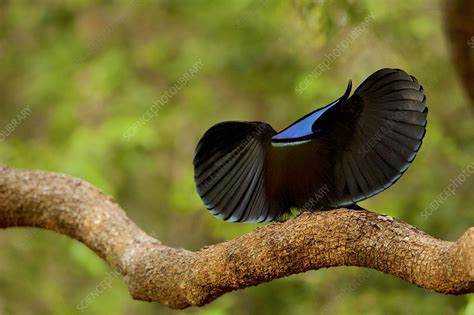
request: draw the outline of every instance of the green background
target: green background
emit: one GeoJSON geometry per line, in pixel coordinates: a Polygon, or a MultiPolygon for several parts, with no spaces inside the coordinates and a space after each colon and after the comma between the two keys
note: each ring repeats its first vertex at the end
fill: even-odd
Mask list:
{"type": "MultiPolygon", "coordinates": [[[[303,1],[106,1],[2,1],[0,5],[0,131],[28,106],[32,112],[0,145],[0,162],[13,167],[56,171],[84,178],[115,198],[139,226],[168,245],[192,250],[238,236],[255,228],[256,224],[231,224],[213,218],[202,205],[194,187],[192,161],[195,145],[208,127],[223,120],[261,120],[271,123],[277,130],[317,107],[327,104],[342,95],[350,77],[356,86],[371,73],[382,67],[400,68],[416,76],[424,87],[429,108],[428,129],[421,151],[405,175],[391,189],[361,204],[366,208],[400,218],[439,238],[455,241],[473,222],[471,185],[474,179],[468,178],[428,219],[422,216],[423,211],[473,160],[474,151],[472,113],[452,65],[444,33],[440,3],[436,1],[303,1]],[[125,139],[123,134],[199,59],[204,66],[131,139],[125,139]],[[295,89],[316,66],[371,14],[374,21],[300,94],[295,89]]],[[[304,273],[225,295],[206,307],[173,312],[156,303],[132,301],[121,277],[113,279],[111,286],[89,303],[83,314],[422,314],[474,314],[474,298],[470,296],[446,296],[422,289],[394,277],[375,271],[349,267],[342,267],[304,273]]],[[[51,232],[26,228],[0,230],[0,314],[82,314],[77,307],[111,271],[105,263],[81,243],[51,232]]]]}

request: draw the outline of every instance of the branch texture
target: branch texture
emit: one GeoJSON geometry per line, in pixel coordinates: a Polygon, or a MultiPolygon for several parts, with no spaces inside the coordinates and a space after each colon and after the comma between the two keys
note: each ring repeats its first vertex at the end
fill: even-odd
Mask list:
{"type": "Polygon", "coordinates": [[[0,227],[29,226],[52,230],[69,236],[85,244],[122,274],[134,299],[148,301],[157,301],[171,308],[184,308],[194,305],[205,305],[224,293],[310,270],[338,266],[357,266],[371,268],[399,277],[416,285],[445,294],[462,294],[474,292],[474,228],[470,228],[455,242],[438,240],[407,224],[386,216],[367,211],[358,211],[343,209],[326,212],[305,213],[284,223],[275,223],[261,227],[239,238],[203,248],[197,252],[167,247],[145,233],[128,219],[124,211],[110,198],[83,180],[51,172],[17,170],[0,166],[0,227]]]}

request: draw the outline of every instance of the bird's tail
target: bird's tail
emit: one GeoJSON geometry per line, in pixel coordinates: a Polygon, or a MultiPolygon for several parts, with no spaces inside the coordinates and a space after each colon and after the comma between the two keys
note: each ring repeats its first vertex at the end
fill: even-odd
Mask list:
{"type": "Polygon", "coordinates": [[[342,206],[352,204],[367,198],[387,188],[396,182],[406,170],[414,159],[421,145],[427,122],[427,114],[426,99],[422,87],[414,77],[398,69],[381,69],[370,76],[356,89],[354,93],[347,101],[347,107],[357,108],[360,113],[355,124],[351,139],[338,158],[335,167],[336,198],[333,202],[333,206],[342,206]]]}

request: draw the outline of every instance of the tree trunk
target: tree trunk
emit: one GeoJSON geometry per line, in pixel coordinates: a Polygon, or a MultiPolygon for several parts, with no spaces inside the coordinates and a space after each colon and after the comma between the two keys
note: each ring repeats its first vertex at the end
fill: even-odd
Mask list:
{"type": "Polygon", "coordinates": [[[444,17],[446,29],[447,37],[450,44],[452,61],[468,96],[472,105],[474,106],[474,1],[470,0],[447,0],[445,3],[445,12],[444,17]]]}

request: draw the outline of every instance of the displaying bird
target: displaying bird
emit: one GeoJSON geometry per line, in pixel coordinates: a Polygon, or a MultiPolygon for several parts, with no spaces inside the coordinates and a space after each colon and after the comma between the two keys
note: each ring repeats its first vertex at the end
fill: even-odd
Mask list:
{"type": "Polygon", "coordinates": [[[388,188],[398,180],[414,159],[421,145],[426,130],[427,116],[426,98],[422,87],[414,77],[401,70],[385,68],[377,71],[370,76],[351,95],[351,80],[343,96],[326,106],[309,113],[278,133],[269,124],[262,122],[222,122],[211,127],[200,140],[195,151],[194,162],[194,172],[197,191],[206,207],[217,218],[234,222],[259,222],[275,220],[295,208],[310,210],[328,210],[340,207],[358,208],[356,203],[368,198],[388,188]]]}

